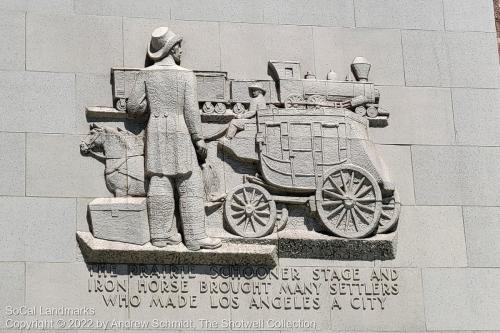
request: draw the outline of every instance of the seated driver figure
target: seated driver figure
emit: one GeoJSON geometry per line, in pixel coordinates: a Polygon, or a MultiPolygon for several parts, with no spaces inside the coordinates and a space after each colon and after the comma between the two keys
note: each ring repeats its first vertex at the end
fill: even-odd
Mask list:
{"type": "Polygon", "coordinates": [[[235,136],[237,132],[244,129],[244,125],[252,121],[250,119],[255,117],[257,110],[266,109],[266,100],[264,96],[266,93],[266,91],[261,84],[256,83],[248,87],[251,98],[250,105],[248,111],[241,114],[236,115],[236,119],[231,120],[225,138],[228,140],[230,140],[235,136]]]}

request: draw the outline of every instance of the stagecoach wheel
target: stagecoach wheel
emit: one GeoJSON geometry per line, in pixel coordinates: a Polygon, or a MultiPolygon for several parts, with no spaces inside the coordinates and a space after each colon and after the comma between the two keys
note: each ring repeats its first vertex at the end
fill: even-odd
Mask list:
{"type": "Polygon", "coordinates": [[[226,111],[226,107],[224,103],[217,103],[215,107],[215,112],[218,114],[224,114],[226,111]]]}
{"type": "Polygon", "coordinates": [[[398,193],[396,189],[393,196],[388,197],[382,199],[382,210],[379,222],[378,233],[387,233],[393,231],[397,224],[399,218],[401,207],[398,193]]]}
{"type": "Polygon", "coordinates": [[[236,103],[233,107],[233,112],[236,114],[242,114],[246,112],[246,110],[245,106],[241,103],[236,103]]]}
{"type": "Polygon", "coordinates": [[[362,168],[354,165],[342,165],[336,167],[325,173],[322,184],[317,188],[316,195],[316,204],[320,220],[327,229],[331,231],[334,235],[346,238],[363,238],[372,234],[377,227],[382,210],[381,193],[380,189],[374,177],[362,168]]]}
{"type": "Polygon", "coordinates": [[[126,111],[126,100],[123,98],[121,98],[116,101],[115,106],[117,110],[124,112],[126,111]]]}
{"type": "Polygon", "coordinates": [[[206,102],[203,104],[202,111],[204,113],[209,113],[207,114],[214,112],[215,108],[213,104],[210,102],[206,102]]]}
{"type": "Polygon", "coordinates": [[[274,228],[276,217],[276,206],[268,191],[262,187],[258,185],[248,183],[237,186],[227,195],[225,205],[225,219],[230,229],[237,235],[247,238],[256,238],[264,236],[270,233],[274,228]]]}
{"type": "Polygon", "coordinates": [[[285,108],[304,109],[305,109],[305,101],[303,97],[303,96],[296,94],[290,94],[286,99],[285,104],[285,108]]]}
{"type": "Polygon", "coordinates": [[[317,95],[313,95],[309,97],[308,98],[308,103],[314,104],[308,106],[315,109],[317,109],[321,108],[321,104],[324,104],[326,100],[325,96],[317,95]]]}

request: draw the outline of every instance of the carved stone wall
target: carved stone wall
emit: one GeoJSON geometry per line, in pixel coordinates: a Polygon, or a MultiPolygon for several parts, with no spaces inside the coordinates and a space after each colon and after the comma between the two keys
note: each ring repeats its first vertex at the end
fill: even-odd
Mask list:
{"type": "MultiPolygon", "coordinates": [[[[314,329],[325,331],[499,331],[500,227],[500,176],[498,172],[500,157],[499,70],[496,33],[492,0],[402,0],[230,1],[172,0],[168,1],[56,0],[25,1],[1,0],[0,68],[0,260],[0,331],[8,332],[35,319],[63,319],[56,328],[78,329],[94,327],[107,320],[126,325],[128,319],[173,326],[172,319],[183,321],[169,331],[226,330],[231,319],[233,328],[243,330],[255,319],[255,329],[278,331],[314,329]],[[78,146],[89,130],[84,107],[95,105],[111,106],[110,67],[144,67],[147,42],[153,29],[164,24],[185,37],[183,66],[194,69],[229,72],[233,77],[268,81],[267,62],[271,59],[291,59],[300,61],[304,74],[308,71],[323,79],[332,68],[341,79],[347,76],[352,58],[361,54],[372,62],[371,80],[379,86],[382,107],[391,111],[389,127],[371,129],[371,135],[398,186],[402,206],[395,260],[367,261],[283,258],[272,272],[263,267],[182,266],[182,259],[175,266],[117,265],[86,265],[74,233],[88,230],[88,204],[95,198],[112,197],[104,182],[103,165],[97,160],[80,156],[78,146]],[[159,280],[170,292],[154,292],[159,280]],[[47,308],[55,314],[43,316],[47,308]],[[79,320],[89,318],[85,327],[79,320]]],[[[242,174],[255,172],[254,167],[218,153],[214,143],[208,152],[227,192],[240,183],[242,174]]],[[[288,225],[307,228],[308,210],[297,208],[289,210],[288,225]]],[[[134,132],[134,128],[118,119],[97,125],[120,126],[134,132]]],[[[207,225],[222,223],[221,210],[211,214],[207,225]]]]}

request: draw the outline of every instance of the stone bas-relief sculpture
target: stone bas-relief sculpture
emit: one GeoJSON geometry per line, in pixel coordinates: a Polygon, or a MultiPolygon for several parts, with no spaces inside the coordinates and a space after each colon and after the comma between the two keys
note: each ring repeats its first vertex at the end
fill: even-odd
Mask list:
{"type": "Polygon", "coordinates": [[[106,180],[108,187],[118,198],[89,204],[93,234],[79,233],[79,239],[85,254],[94,261],[99,261],[99,254],[111,250],[116,261],[174,261],[239,263],[243,260],[276,262],[278,248],[281,256],[368,260],[393,258],[395,254],[395,235],[400,209],[398,194],[383,161],[368,136],[368,127],[386,127],[389,114],[378,106],[380,95],[368,78],[371,65],[365,58],[356,57],[351,65],[355,80],[338,81],[333,70],[322,81],[309,72],[303,79],[299,62],[290,61],[270,61],[268,67],[269,80],[230,80],[225,72],[189,71],[179,66],[182,38],[165,27],[154,30],[147,55],[155,64],[144,69],[112,68],[113,97],[117,108],[89,107],[86,112],[89,117],[134,119],[144,123],[145,131],[135,136],[136,140],[125,139],[132,133],[94,125],[88,138],[81,146],[82,153],[91,153],[96,146],[104,147],[105,155],[92,155],[106,161],[106,180]],[[203,186],[203,182],[217,184],[207,172],[202,175],[199,164],[209,165],[212,161],[206,161],[206,142],[217,141],[221,152],[255,168],[257,172],[244,175],[240,184],[226,192],[213,186],[203,186]],[[220,240],[207,234],[204,221],[210,210],[219,205],[223,211],[224,221],[219,229],[211,232],[222,237],[222,248],[220,240]],[[288,225],[291,206],[306,206],[312,218],[303,229],[288,225]],[[120,154],[111,153],[97,133],[117,135],[116,142],[135,142],[135,146],[124,144],[120,154]],[[207,249],[212,256],[199,253],[195,256],[180,245],[181,239],[174,217],[174,208],[178,211],[184,243],[189,250],[207,249]],[[132,223],[116,211],[126,211],[136,217],[137,224],[132,223]],[[96,206],[101,210],[109,204],[108,215],[96,214],[96,206]],[[133,158],[138,160],[126,168],[119,167],[133,158]],[[140,157],[145,162],[142,169],[137,165],[140,157]],[[124,177],[110,176],[114,172],[124,173],[124,177]],[[147,215],[143,205],[146,192],[147,215]]]}

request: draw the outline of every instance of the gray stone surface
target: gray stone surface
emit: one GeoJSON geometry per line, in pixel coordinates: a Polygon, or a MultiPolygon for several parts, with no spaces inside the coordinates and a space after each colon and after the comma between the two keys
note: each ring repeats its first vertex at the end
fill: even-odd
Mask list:
{"type": "Polygon", "coordinates": [[[497,48],[496,33],[467,32],[463,33],[455,32],[448,32],[446,34],[450,68],[451,86],[456,87],[499,88],[498,63],[497,48]]]}
{"type": "Polygon", "coordinates": [[[497,245],[497,240],[500,234],[500,208],[496,207],[464,207],[463,210],[465,233],[467,244],[467,251],[469,266],[474,267],[500,267],[500,250],[497,245]]]}
{"type": "Polygon", "coordinates": [[[7,327],[6,319],[12,319],[12,315],[9,314],[9,305],[11,309],[19,307],[25,304],[25,288],[26,284],[25,277],[25,263],[19,262],[2,262],[0,265],[0,274],[4,280],[0,285],[0,293],[3,295],[0,299],[0,306],[2,310],[0,313],[0,331],[7,327]]]}
{"type": "Polygon", "coordinates": [[[2,10],[11,11],[22,11],[46,13],[55,13],[57,14],[62,13],[69,14],[73,13],[73,0],[5,0],[1,2],[0,7],[2,10]]]}
{"type": "Polygon", "coordinates": [[[445,27],[446,30],[459,31],[478,31],[493,32],[495,31],[495,27],[493,15],[493,2],[488,0],[443,0],[445,27]]]}
{"type": "Polygon", "coordinates": [[[412,163],[411,158],[411,150],[410,146],[394,145],[377,145],[377,149],[380,153],[389,170],[390,170],[391,177],[397,186],[398,191],[401,203],[404,205],[411,205],[415,204],[412,163]]]}
{"type": "Polygon", "coordinates": [[[144,67],[145,59],[145,53],[151,33],[156,27],[164,25],[170,27],[173,31],[177,31],[181,32],[184,39],[182,45],[184,53],[182,60],[182,64],[187,68],[202,70],[220,70],[221,64],[220,53],[219,28],[219,24],[214,22],[184,21],[171,21],[165,19],[124,18],[123,26],[124,32],[124,64],[128,67],[144,67]]]}
{"type": "Polygon", "coordinates": [[[496,169],[496,164],[500,157],[500,149],[496,147],[458,147],[436,146],[412,146],[412,155],[416,204],[421,205],[477,205],[484,206],[497,204],[500,197],[497,185],[500,181],[500,174],[491,171],[496,169]]]}
{"type": "Polygon", "coordinates": [[[424,269],[422,274],[426,314],[426,326],[428,330],[497,330],[500,325],[500,319],[497,314],[500,305],[500,301],[497,295],[500,290],[498,282],[500,275],[500,270],[495,268],[473,269],[461,268],[450,269],[434,268],[436,269],[424,269]]]}
{"type": "Polygon", "coordinates": [[[355,310],[349,307],[342,308],[342,311],[332,310],[331,316],[332,330],[345,331],[343,330],[366,331],[423,331],[426,327],[424,312],[424,300],[422,288],[421,274],[419,269],[398,269],[399,276],[397,282],[399,291],[398,295],[393,295],[387,296],[384,310],[379,309],[362,311],[363,310],[355,310]]]}
{"type": "Polygon", "coordinates": [[[383,266],[408,267],[467,267],[467,257],[461,207],[447,206],[403,206],[398,227],[398,251],[395,259],[390,261],[379,263],[383,266]]]}
{"type": "Polygon", "coordinates": [[[354,0],[356,15],[356,27],[389,28],[431,30],[443,30],[444,24],[442,1],[438,0],[354,0]]]}
{"type": "Polygon", "coordinates": [[[247,0],[235,2],[230,0],[215,0],[208,2],[201,0],[174,0],[172,3],[171,15],[172,19],[206,21],[218,21],[241,22],[262,23],[264,20],[264,7],[267,1],[263,0],[249,1],[247,0]]]}
{"type": "Polygon", "coordinates": [[[0,132],[0,156],[2,157],[0,160],[0,170],[2,170],[0,174],[0,195],[24,196],[25,192],[25,139],[26,135],[23,133],[12,133],[0,132]]]}
{"type": "MultiPolygon", "coordinates": [[[[332,69],[338,74],[340,79],[344,79],[348,73],[351,62],[357,56],[363,56],[372,63],[372,68],[370,74],[370,81],[376,82],[379,85],[403,85],[404,81],[400,31],[396,30],[366,29],[353,29],[331,28],[322,27],[318,28],[314,27],[313,31],[315,66],[315,72],[318,78],[322,79],[326,78],[326,74],[332,69]]],[[[309,68],[303,65],[304,73],[309,68]]]]}
{"type": "Polygon", "coordinates": [[[381,108],[385,109],[391,112],[389,120],[389,126],[385,128],[374,128],[370,130],[373,140],[378,143],[391,144],[426,144],[449,145],[454,143],[455,137],[453,121],[453,114],[450,89],[415,87],[385,87],[379,87],[381,95],[380,104],[381,108]]]}
{"type": "Polygon", "coordinates": [[[312,28],[310,27],[269,25],[265,24],[259,25],[220,23],[220,30],[221,56],[221,68],[235,78],[260,79],[269,79],[267,72],[267,64],[270,59],[275,59],[282,60],[284,54],[287,54],[286,58],[300,61],[302,66],[302,70],[304,74],[308,71],[315,71],[314,64],[314,44],[312,38],[312,28]],[[245,59],[243,64],[240,59],[245,59]]]}
{"type": "Polygon", "coordinates": [[[106,188],[103,178],[104,171],[101,163],[91,158],[85,158],[81,156],[78,148],[82,137],[77,135],[65,135],[39,134],[29,133],[27,136],[26,174],[27,178],[26,185],[26,192],[28,196],[67,197],[108,197],[112,195],[106,188]]]}
{"type": "Polygon", "coordinates": [[[25,66],[25,36],[24,32],[25,28],[25,13],[19,12],[13,12],[9,13],[5,12],[0,15],[0,28],[3,32],[0,36],[0,43],[5,46],[0,51],[0,70],[24,70],[25,66]]]}
{"type": "Polygon", "coordinates": [[[110,67],[123,65],[122,19],[117,17],[45,15],[33,14],[28,13],[26,20],[26,66],[27,70],[44,71],[67,72],[100,73],[108,73],[110,67]]]}
{"type": "Polygon", "coordinates": [[[496,146],[500,145],[500,138],[496,131],[500,122],[500,114],[497,110],[500,103],[500,90],[493,89],[452,89],[453,105],[453,110],[457,144],[489,146],[496,146]]]}
{"type": "MultiPolygon", "coordinates": [[[[89,279],[90,275],[89,270],[86,264],[82,262],[78,263],[46,263],[26,263],[26,294],[25,299],[27,304],[39,305],[50,308],[64,307],[70,309],[87,307],[94,309],[95,315],[86,315],[74,316],[75,320],[86,318],[96,320],[126,320],[128,316],[128,308],[124,306],[120,307],[116,306],[106,306],[103,300],[103,296],[113,296],[119,292],[109,293],[103,292],[102,294],[93,292],[89,292],[89,279]]],[[[127,267],[123,265],[113,265],[117,268],[112,271],[118,275],[114,279],[108,275],[104,281],[108,280],[115,281],[119,279],[127,278],[127,267]]],[[[69,319],[68,316],[60,315],[54,315],[53,318],[69,319]]],[[[46,319],[47,317],[37,315],[29,319],[46,319]]],[[[93,273],[96,279],[97,274],[93,273]]]]}
{"type": "Polygon", "coordinates": [[[0,123],[0,131],[61,133],[73,133],[75,129],[75,114],[71,111],[75,103],[75,80],[73,74],[30,72],[3,72],[0,84],[0,99],[9,101],[9,103],[2,103],[0,110],[2,117],[0,123]]]}
{"type": "Polygon", "coordinates": [[[446,36],[443,32],[433,31],[407,30],[402,31],[402,40],[405,69],[404,68],[406,85],[411,86],[450,86],[451,81],[450,74],[449,54],[446,45],[446,36]]]}
{"type": "Polygon", "coordinates": [[[36,198],[14,197],[0,197],[0,212],[3,217],[0,221],[2,229],[9,231],[1,234],[0,241],[0,261],[70,262],[74,260],[75,239],[74,235],[76,228],[76,199],[60,198],[36,198]]]}
{"type": "Polygon", "coordinates": [[[171,6],[172,1],[169,0],[160,2],[152,0],[144,0],[139,2],[132,0],[127,1],[119,0],[74,0],[75,13],[79,15],[94,15],[113,16],[136,17],[168,18],[170,18],[171,6]]]}
{"type": "Polygon", "coordinates": [[[309,0],[305,1],[297,0],[278,0],[276,1],[267,1],[267,6],[264,7],[264,18],[266,22],[270,22],[284,24],[325,26],[348,27],[355,27],[353,2],[348,0],[309,0]]]}

